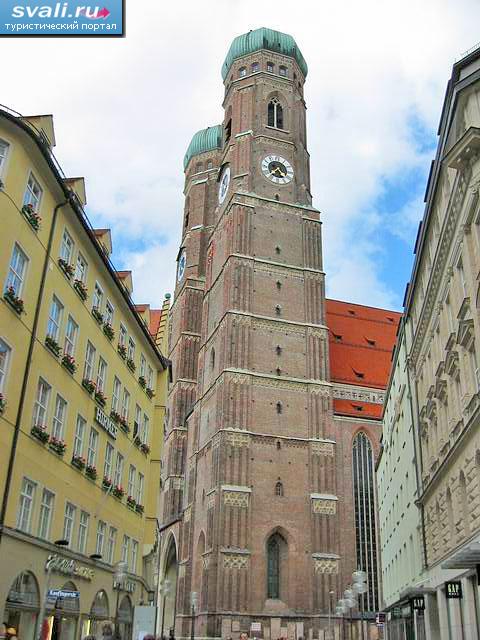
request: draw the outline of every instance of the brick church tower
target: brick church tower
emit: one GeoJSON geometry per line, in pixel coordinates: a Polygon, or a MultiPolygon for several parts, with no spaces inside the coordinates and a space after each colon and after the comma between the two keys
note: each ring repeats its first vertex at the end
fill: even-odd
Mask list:
{"type": "Polygon", "coordinates": [[[163,523],[165,527],[162,571],[175,585],[167,601],[165,629],[175,625],[176,635],[189,636],[191,592],[197,593],[196,636],[235,636],[240,629],[265,638],[300,637],[326,626],[331,590],[338,598],[356,564],[354,534],[349,539],[348,561],[343,561],[345,543],[341,523],[349,519],[353,532],[352,497],[342,496],[337,484],[346,460],[338,454],[334,429],[332,384],[329,380],[329,339],[326,324],[320,212],[312,206],[306,132],[306,105],[302,94],[308,67],[293,37],[267,29],[257,29],[234,39],[222,68],[225,87],[223,124],[202,130],[193,137],[185,157],[185,211],[174,304],[171,315],[170,350],[174,377],[170,388],[165,439],[163,523]]]}

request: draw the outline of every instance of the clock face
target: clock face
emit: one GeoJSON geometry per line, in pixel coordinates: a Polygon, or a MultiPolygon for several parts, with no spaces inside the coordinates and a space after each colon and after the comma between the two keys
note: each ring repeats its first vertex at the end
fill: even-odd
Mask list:
{"type": "Polygon", "coordinates": [[[287,184],[293,179],[294,173],[292,165],[285,159],[280,156],[274,155],[267,155],[262,161],[261,165],[264,176],[276,184],[287,184]]]}
{"type": "Polygon", "coordinates": [[[221,177],[220,182],[219,188],[218,197],[219,204],[222,204],[227,194],[230,182],[230,167],[227,166],[224,170],[221,177]]]}
{"type": "Polygon", "coordinates": [[[186,253],[184,249],[181,254],[178,262],[177,277],[178,282],[180,282],[183,278],[185,272],[186,264],[186,253]]]}

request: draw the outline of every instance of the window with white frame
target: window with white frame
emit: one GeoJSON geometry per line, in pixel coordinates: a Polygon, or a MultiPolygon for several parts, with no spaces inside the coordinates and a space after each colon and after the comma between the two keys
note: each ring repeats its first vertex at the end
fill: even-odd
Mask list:
{"type": "Polygon", "coordinates": [[[38,537],[45,540],[49,540],[50,536],[51,524],[53,512],[55,494],[44,487],[42,494],[42,498],[40,508],[38,532],[38,537]]]}
{"type": "Polygon", "coordinates": [[[138,546],[139,546],[137,541],[132,539],[131,544],[131,564],[130,569],[133,574],[136,574],[138,555],[138,546]]]}
{"type": "Polygon", "coordinates": [[[137,494],[135,498],[137,503],[138,504],[143,505],[144,482],[145,479],[143,474],[139,472],[138,475],[137,490],[137,494]]]}
{"type": "Polygon", "coordinates": [[[66,502],[64,518],[63,539],[68,541],[70,547],[72,545],[74,528],[75,526],[76,506],[69,502],[66,502]]]}
{"type": "Polygon", "coordinates": [[[60,330],[60,326],[62,321],[63,309],[64,309],[63,305],[55,295],[54,295],[51,303],[47,328],[47,335],[54,340],[58,342],[60,330]]]}
{"type": "Polygon", "coordinates": [[[57,393],[55,404],[52,426],[52,436],[62,441],[64,434],[65,420],[66,416],[67,402],[57,393]]]}
{"type": "Polygon", "coordinates": [[[122,417],[128,420],[129,414],[129,412],[130,394],[126,388],[125,387],[123,392],[122,407],[122,417]]]}
{"type": "Polygon", "coordinates": [[[119,335],[119,344],[126,347],[127,341],[127,331],[126,327],[122,324],[120,324],[119,335]]]}
{"type": "Polygon", "coordinates": [[[134,498],[135,496],[135,488],[136,468],[132,465],[130,465],[129,468],[128,478],[127,495],[134,498]]]}
{"type": "Polygon", "coordinates": [[[107,543],[106,558],[106,562],[113,565],[114,559],[115,551],[117,535],[117,530],[114,526],[110,526],[109,531],[107,543]]]}
{"type": "Polygon", "coordinates": [[[149,418],[147,414],[144,414],[143,418],[142,441],[144,444],[148,444],[149,440],[149,418]]]}
{"type": "Polygon", "coordinates": [[[129,536],[125,535],[123,537],[121,555],[121,559],[122,561],[127,563],[128,566],[129,555],[130,545],[130,540],[129,536]]]}
{"type": "Polygon", "coordinates": [[[133,437],[135,437],[140,434],[141,424],[141,415],[142,417],[141,407],[137,404],[136,403],[135,410],[135,417],[133,431],[133,437]]]}
{"type": "Polygon", "coordinates": [[[74,356],[77,338],[78,332],[78,325],[72,317],[73,316],[69,315],[67,321],[66,329],[65,333],[64,350],[64,354],[72,357],[74,356]]]}
{"type": "Polygon", "coordinates": [[[87,421],[78,413],[77,418],[74,439],[73,452],[73,456],[78,457],[83,457],[84,444],[85,438],[85,434],[87,421]]]}
{"type": "Polygon", "coordinates": [[[19,530],[29,533],[30,531],[34,499],[35,497],[36,483],[24,477],[22,481],[16,525],[19,530]]]}
{"type": "Polygon", "coordinates": [[[96,351],[95,347],[88,341],[87,343],[85,359],[84,375],[84,379],[89,380],[93,380],[96,351]]]}
{"type": "Polygon", "coordinates": [[[77,542],[77,551],[82,554],[85,554],[88,539],[88,535],[89,521],[90,517],[88,513],[82,510],[80,512],[78,533],[77,542]]]}
{"type": "Polygon", "coordinates": [[[8,345],[4,340],[0,338],[0,392],[3,392],[8,371],[9,364],[11,355],[11,349],[8,345]]]}
{"type": "Polygon", "coordinates": [[[1,139],[0,140],[0,176],[1,176],[3,172],[5,167],[9,149],[9,144],[5,141],[1,139]]]}
{"type": "Polygon", "coordinates": [[[86,278],[88,266],[87,262],[81,253],[79,251],[77,258],[76,268],[75,273],[75,279],[80,281],[84,283],[86,282],[86,278]]]}
{"type": "Polygon", "coordinates": [[[73,240],[67,230],[65,228],[62,238],[61,246],[60,251],[60,258],[70,265],[72,261],[73,257],[74,249],[74,244],[73,240]]]}
{"type": "Polygon", "coordinates": [[[92,307],[97,309],[101,311],[103,302],[103,291],[97,281],[95,284],[93,296],[92,301],[92,307]]]}
{"type": "Polygon", "coordinates": [[[144,355],[142,352],[140,359],[140,376],[146,378],[146,360],[144,355]]]}
{"type": "Polygon", "coordinates": [[[153,369],[149,364],[147,372],[147,387],[151,389],[153,389],[153,369]]]}
{"type": "Polygon", "coordinates": [[[96,548],[95,553],[99,555],[103,555],[103,550],[105,539],[106,523],[100,520],[99,519],[97,526],[96,548]]]}
{"type": "Polygon", "coordinates": [[[113,326],[114,308],[112,304],[108,299],[106,302],[105,310],[105,314],[104,318],[105,322],[113,326]]]}
{"type": "Polygon", "coordinates": [[[87,453],[87,465],[94,467],[96,466],[97,451],[98,441],[98,433],[92,426],[90,429],[88,448],[87,453]]]}
{"type": "Polygon", "coordinates": [[[12,289],[16,296],[20,296],[23,289],[28,259],[25,253],[20,248],[18,244],[15,244],[14,247],[5,286],[5,290],[12,289]]]}
{"type": "Polygon", "coordinates": [[[104,468],[104,477],[110,479],[111,479],[112,475],[112,467],[114,451],[114,447],[107,441],[105,453],[104,468]]]}
{"type": "Polygon", "coordinates": [[[105,389],[106,378],[107,372],[107,364],[105,360],[101,357],[99,357],[96,382],[96,390],[103,393],[105,389]]]}
{"type": "Polygon", "coordinates": [[[28,180],[26,191],[24,196],[23,205],[32,205],[35,212],[39,212],[40,203],[42,194],[42,190],[38,182],[34,176],[31,173],[28,180]]]}
{"type": "Polygon", "coordinates": [[[114,485],[122,487],[122,483],[124,464],[124,456],[117,451],[115,470],[114,477],[114,485]]]}
{"type": "Polygon", "coordinates": [[[135,344],[134,340],[130,337],[128,341],[128,350],[127,355],[128,359],[134,360],[135,356],[135,344]]]}
{"type": "Polygon", "coordinates": [[[38,383],[37,390],[36,399],[33,412],[33,426],[45,427],[47,423],[48,407],[51,390],[51,386],[44,380],[40,378],[38,383]]]}
{"type": "Polygon", "coordinates": [[[114,379],[112,393],[112,411],[118,412],[119,408],[121,391],[121,382],[115,375],[114,379]]]}

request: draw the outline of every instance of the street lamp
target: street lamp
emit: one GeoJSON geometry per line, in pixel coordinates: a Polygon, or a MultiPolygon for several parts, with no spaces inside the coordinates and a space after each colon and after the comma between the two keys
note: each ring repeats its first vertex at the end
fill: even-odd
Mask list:
{"type": "Polygon", "coordinates": [[[195,613],[197,606],[197,600],[198,596],[197,592],[191,592],[191,631],[190,640],[194,640],[194,633],[195,617],[195,613]]]}
{"type": "Polygon", "coordinates": [[[162,607],[162,616],[161,631],[160,640],[163,640],[164,634],[165,607],[166,600],[167,596],[170,591],[171,587],[171,583],[169,579],[164,579],[161,584],[160,588],[160,592],[162,596],[163,600],[162,607]]]}
{"type": "Polygon", "coordinates": [[[361,624],[362,636],[362,640],[365,640],[364,615],[364,607],[363,594],[368,591],[367,580],[367,573],[361,570],[356,570],[352,575],[353,583],[352,588],[355,593],[359,595],[360,605],[361,624]]]}
{"type": "MultiPolygon", "coordinates": [[[[47,567],[47,575],[45,589],[42,600],[38,618],[37,622],[36,637],[39,640],[41,640],[43,624],[44,619],[45,615],[46,607],[50,586],[52,567],[52,563],[49,563],[47,567]]],[[[69,542],[70,541],[63,539],[54,542],[55,546],[62,547],[68,546],[69,542]]]]}
{"type": "Polygon", "coordinates": [[[331,624],[332,604],[332,596],[334,595],[334,591],[329,591],[329,599],[328,606],[329,604],[328,617],[328,624],[329,640],[332,640],[332,628],[331,624]]]}
{"type": "Polygon", "coordinates": [[[115,640],[120,640],[119,625],[118,615],[119,609],[119,602],[120,592],[122,584],[125,579],[127,575],[127,570],[128,566],[126,562],[122,561],[118,561],[115,566],[114,577],[114,587],[117,591],[116,605],[115,620],[115,640]]]}

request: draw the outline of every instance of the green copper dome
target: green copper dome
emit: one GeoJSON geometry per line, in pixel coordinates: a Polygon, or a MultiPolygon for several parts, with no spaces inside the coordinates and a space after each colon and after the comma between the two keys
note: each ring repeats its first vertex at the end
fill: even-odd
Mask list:
{"type": "Polygon", "coordinates": [[[233,40],[222,67],[222,78],[225,79],[234,61],[239,58],[259,50],[265,49],[295,58],[304,76],[307,76],[308,68],[306,62],[293,37],[289,35],[270,29],[264,28],[260,28],[237,37],[233,40]]]}
{"type": "Polygon", "coordinates": [[[184,156],[184,169],[186,169],[190,160],[192,157],[214,149],[221,148],[222,144],[222,125],[215,125],[217,126],[208,127],[197,132],[193,137],[184,156]]]}

